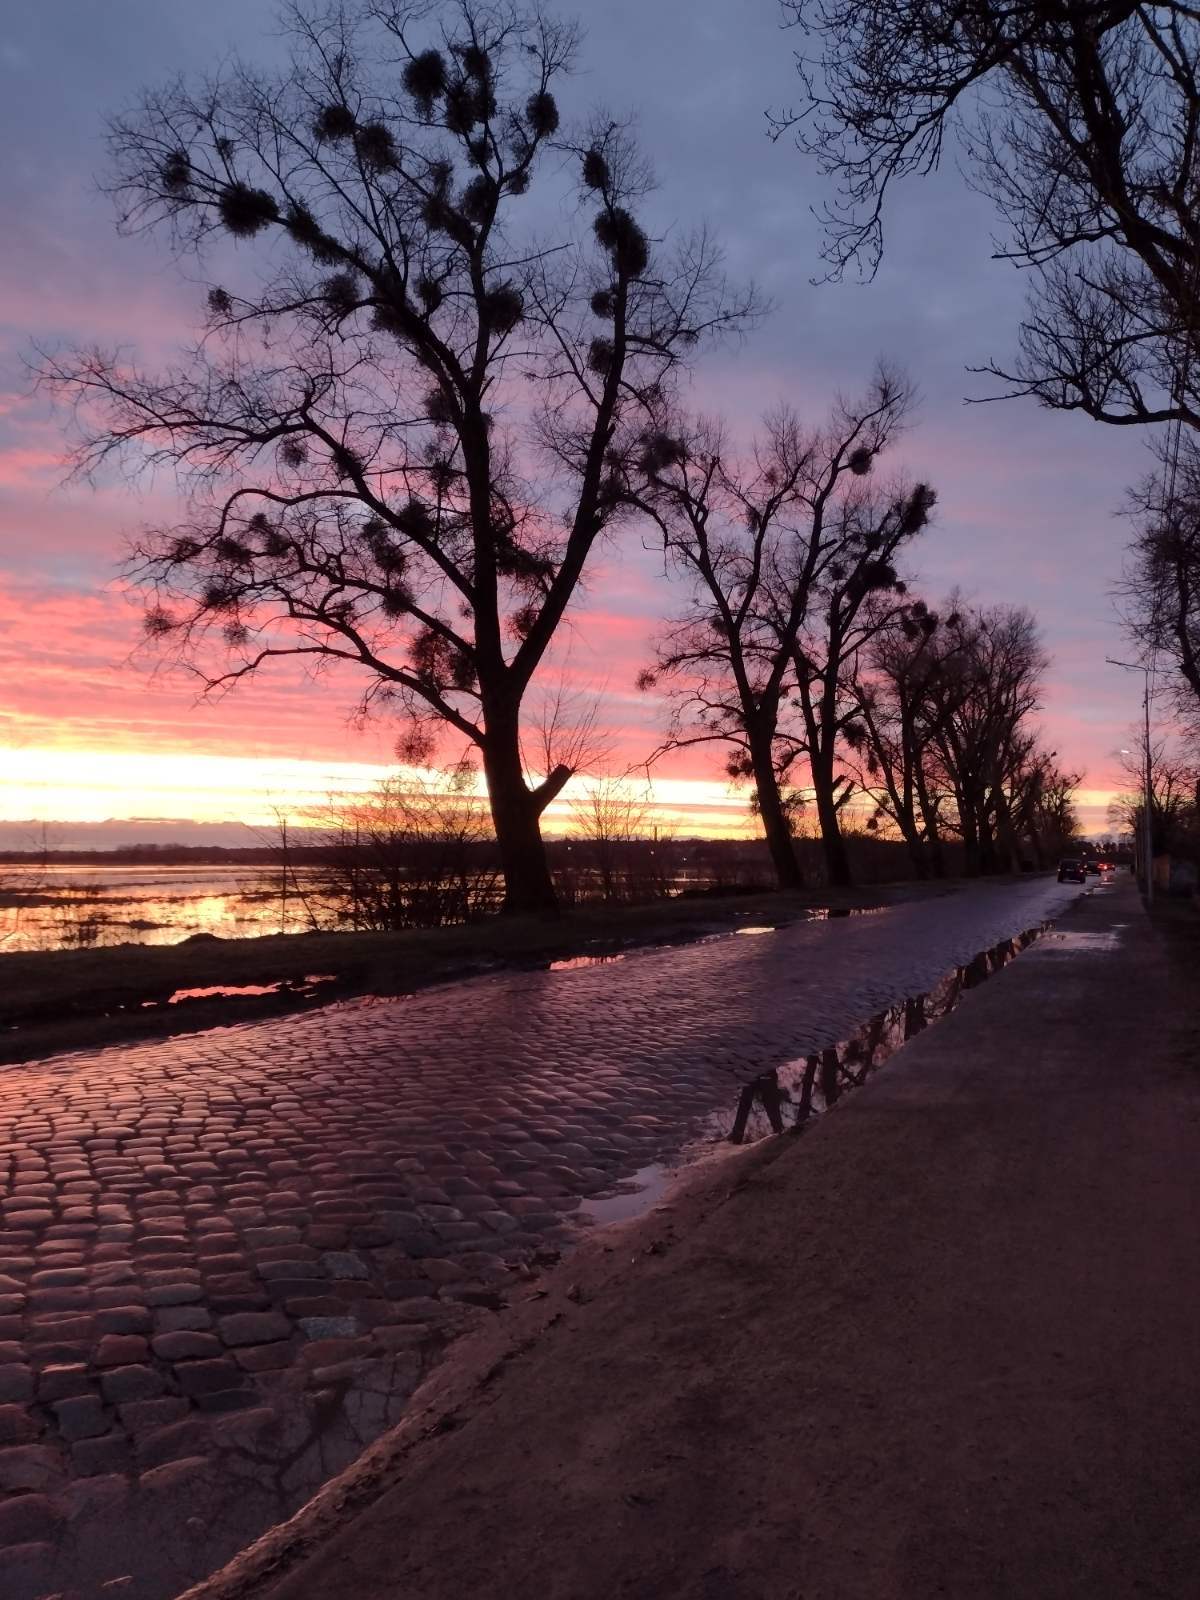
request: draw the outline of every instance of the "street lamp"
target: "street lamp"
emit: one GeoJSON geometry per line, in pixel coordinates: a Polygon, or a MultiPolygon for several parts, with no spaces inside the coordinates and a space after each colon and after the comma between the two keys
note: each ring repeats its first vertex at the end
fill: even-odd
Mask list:
{"type": "Polygon", "coordinates": [[[1145,889],[1147,908],[1153,904],[1152,799],[1152,782],[1150,724],[1150,677],[1151,669],[1148,665],[1128,663],[1105,657],[1107,663],[1127,670],[1140,671],[1144,674],[1143,708],[1144,712],[1144,739],[1143,762],[1144,772],[1143,817],[1143,857],[1145,865],[1145,889]]]}

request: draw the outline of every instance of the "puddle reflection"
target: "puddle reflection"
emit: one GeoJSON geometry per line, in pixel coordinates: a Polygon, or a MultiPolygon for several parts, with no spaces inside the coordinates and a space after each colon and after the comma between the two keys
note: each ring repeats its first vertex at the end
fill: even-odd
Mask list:
{"type": "MultiPolygon", "coordinates": [[[[337,981],[337,974],[309,974],[300,979],[279,980],[268,984],[216,985],[177,989],[169,997],[165,1004],[175,1005],[197,1000],[254,997],[278,994],[307,996],[315,993],[319,986],[337,981]]],[[[142,1002],[143,1008],[154,1006],[157,1002],[142,1002]]]]}
{"type": "Polygon", "coordinates": [[[1055,933],[1047,940],[1046,949],[1047,953],[1117,952],[1121,943],[1117,927],[1105,932],[1069,932],[1055,933]]]}
{"type": "MultiPolygon", "coordinates": [[[[735,1144],[785,1131],[785,1111],[792,1111],[792,1127],[798,1127],[831,1107],[846,1093],[859,1086],[902,1045],[953,1009],[961,996],[1007,964],[1043,934],[1048,924],[1042,924],[1002,941],[945,975],[930,991],[906,999],[874,1015],[847,1040],[779,1066],[746,1084],[740,1092],[732,1128],[725,1137],[735,1144]]],[[[1109,936],[1060,936],[1103,939],[1109,936]]]]}
{"type": "Polygon", "coordinates": [[[585,1197],[575,1216],[585,1224],[599,1226],[632,1219],[650,1209],[666,1193],[671,1177],[671,1170],[663,1164],[655,1163],[638,1170],[622,1182],[617,1192],[597,1198],[585,1197]]]}
{"type": "Polygon", "coordinates": [[[608,953],[606,954],[583,955],[555,960],[548,963],[546,970],[553,972],[578,970],[616,963],[625,960],[624,953],[608,953]]]}

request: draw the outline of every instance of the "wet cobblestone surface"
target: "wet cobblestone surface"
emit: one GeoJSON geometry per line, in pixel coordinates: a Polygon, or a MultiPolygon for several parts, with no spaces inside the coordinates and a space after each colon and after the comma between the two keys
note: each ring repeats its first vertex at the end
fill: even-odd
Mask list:
{"type": "Polygon", "coordinates": [[[1080,891],[1044,880],[978,887],[865,915],[635,955],[586,969],[502,975],[390,1000],[0,1070],[0,1553],[5,1600],[112,1593],[152,1600],[178,1592],[292,1509],[402,1413],[406,1399],[447,1340],[493,1313],[538,1259],[568,1243],[579,1208],[652,1162],[677,1152],[703,1116],[732,1105],[741,1083],[772,1066],[844,1038],[869,1014],[926,988],[981,949],[1052,916],[1080,891]]]}

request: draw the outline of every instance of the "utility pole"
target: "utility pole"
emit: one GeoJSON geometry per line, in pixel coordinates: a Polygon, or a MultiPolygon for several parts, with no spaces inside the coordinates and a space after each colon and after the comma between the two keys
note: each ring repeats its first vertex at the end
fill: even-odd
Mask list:
{"type": "Polygon", "coordinates": [[[1127,670],[1140,671],[1144,676],[1143,710],[1144,714],[1143,741],[1143,858],[1145,865],[1145,890],[1147,907],[1153,904],[1153,862],[1152,803],[1153,798],[1151,756],[1150,721],[1150,706],[1151,696],[1150,683],[1151,669],[1148,665],[1128,663],[1105,657],[1107,663],[1127,670]]]}

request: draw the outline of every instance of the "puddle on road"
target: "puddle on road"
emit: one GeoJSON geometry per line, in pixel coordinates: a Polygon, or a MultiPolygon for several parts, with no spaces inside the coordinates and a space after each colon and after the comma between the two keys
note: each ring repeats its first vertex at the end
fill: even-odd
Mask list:
{"type": "Polygon", "coordinates": [[[1117,952],[1120,948],[1119,929],[1127,925],[1121,924],[1104,933],[1072,932],[1057,932],[1050,935],[1044,944],[1044,954],[1075,954],[1089,952],[1117,952]]]}
{"type": "MultiPolygon", "coordinates": [[[[800,1127],[835,1104],[844,1094],[859,1086],[909,1040],[954,1009],[963,994],[1009,963],[1045,932],[1049,924],[1040,924],[977,954],[971,961],[952,970],[927,992],[905,999],[877,1013],[845,1041],[788,1062],[750,1081],[740,1092],[732,1127],[725,1133],[725,1115],[708,1119],[709,1136],[737,1144],[785,1131],[785,1112],[793,1111],[792,1127],[800,1127]]],[[[1066,934],[1055,938],[1102,941],[1077,948],[1116,948],[1116,940],[1109,935],[1066,934]]]]}
{"type": "Polygon", "coordinates": [[[548,963],[545,970],[553,972],[579,970],[611,964],[625,960],[624,953],[607,953],[605,954],[583,955],[555,960],[548,963]]]}
{"type": "MultiPolygon", "coordinates": [[[[315,993],[320,985],[337,982],[337,974],[310,974],[299,980],[279,980],[270,984],[218,985],[176,989],[164,1003],[175,1005],[197,1000],[268,996],[279,994],[309,996],[315,993]]],[[[142,1003],[143,1009],[156,1006],[159,1002],[147,1001],[142,1003]]]]}
{"type": "MultiPolygon", "coordinates": [[[[648,955],[693,944],[709,944],[742,935],[757,936],[771,934],[802,923],[881,914],[890,908],[883,906],[872,907],[807,908],[778,925],[747,924],[677,941],[649,944],[631,953],[648,955]]],[[[589,954],[555,960],[541,966],[539,970],[555,972],[577,970],[610,964],[625,959],[626,952],[589,954]]]]}
{"type": "MultiPolygon", "coordinates": [[[[284,987],[282,981],[266,985],[212,986],[180,989],[173,992],[166,1003],[172,1005],[183,1003],[190,1000],[217,998],[229,998],[243,996],[259,996],[280,993],[284,987]]],[[[157,1002],[145,1002],[144,1005],[153,1005],[157,1002]]]]}
{"type": "Polygon", "coordinates": [[[635,1218],[651,1208],[665,1194],[673,1175],[673,1169],[661,1163],[653,1163],[622,1180],[616,1193],[594,1198],[585,1198],[575,1214],[576,1220],[586,1225],[602,1226],[635,1218]]]}

